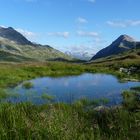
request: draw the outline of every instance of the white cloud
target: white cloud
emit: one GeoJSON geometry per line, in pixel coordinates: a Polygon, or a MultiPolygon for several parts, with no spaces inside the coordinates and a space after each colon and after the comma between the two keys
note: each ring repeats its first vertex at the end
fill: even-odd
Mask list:
{"type": "Polygon", "coordinates": [[[131,26],[140,26],[140,20],[130,20],[128,21],[131,26]]]}
{"type": "Polygon", "coordinates": [[[37,34],[33,32],[29,31],[19,28],[16,28],[18,29],[14,29],[16,30],[26,37],[27,38],[31,40],[35,39],[37,36],[37,34]]]}
{"type": "Polygon", "coordinates": [[[99,33],[97,32],[89,32],[81,31],[77,31],[77,35],[83,37],[99,37],[99,33]]]}
{"type": "Polygon", "coordinates": [[[85,41],[85,38],[82,42],[74,44],[71,44],[67,46],[62,47],[65,48],[66,51],[73,53],[77,53],[81,54],[88,53],[88,55],[92,54],[92,55],[96,53],[101,49],[106,46],[107,46],[107,43],[109,43],[105,40],[107,39],[105,39],[98,34],[100,33],[92,32],[87,34],[87,31],[86,34],[83,32],[79,32],[80,37],[82,34],[82,37],[88,37],[85,41]]]}
{"type": "Polygon", "coordinates": [[[51,32],[46,34],[49,36],[53,36],[58,37],[68,38],[70,34],[69,32],[51,32]]]}
{"type": "Polygon", "coordinates": [[[126,24],[125,24],[121,22],[108,21],[107,20],[107,24],[113,27],[124,27],[122,28],[126,27],[126,24]]]}
{"type": "MultiPolygon", "coordinates": [[[[30,40],[34,40],[37,36],[37,34],[33,32],[25,30],[20,28],[16,28],[15,30],[22,34],[24,36],[28,39],[30,40]]],[[[7,26],[1,25],[0,26],[0,27],[5,28],[9,28],[7,26]]]]}
{"type": "Polygon", "coordinates": [[[73,54],[79,54],[79,55],[83,54],[88,53],[89,57],[90,56],[92,55],[93,57],[93,54],[97,53],[100,49],[100,48],[104,46],[103,43],[103,41],[97,42],[99,41],[96,42],[95,40],[91,40],[91,41],[80,44],[65,46],[66,51],[71,52],[73,54]]]}
{"type": "Polygon", "coordinates": [[[86,19],[82,17],[78,17],[77,22],[81,24],[88,23],[87,19],[86,19]]]}
{"type": "Polygon", "coordinates": [[[67,46],[69,52],[78,54],[79,52],[79,55],[82,54],[86,53],[85,52],[89,53],[94,54],[95,51],[94,50],[93,46],[90,44],[81,44],[77,45],[73,45],[67,46]]]}
{"type": "Polygon", "coordinates": [[[122,28],[136,26],[140,26],[140,20],[121,20],[117,21],[109,21],[105,22],[110,26],[115,27],[121,27],[122,28]]]}
{"type": "Polygon", "coordinates": [[[2,25],[0,25],[0,27],[4,28],[8,28],[6,26],[2,25]]]}

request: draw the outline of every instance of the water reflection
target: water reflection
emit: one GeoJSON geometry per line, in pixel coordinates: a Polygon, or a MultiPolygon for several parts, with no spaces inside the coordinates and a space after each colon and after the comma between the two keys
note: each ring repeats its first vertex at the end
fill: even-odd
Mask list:
{"type": "Polygon", "coordinates": [[[15,99],[16,98],[11,97],[7,99],[8,101],[15,102],[30,101],[36,104],[42,104],[46,102],[46,101],[41,98],[43,93],[44,94],[48,94],[50,97],[51,95],[57,97],[53,100],[56,102],[72,102],[81,98],[97,99],[102,98],[108,98],[110,101],[110,105],[118,104],[120,103],[122,99],[121,94],[122,91],[130,88],[131,87],[140,85],[140,83],[138,82],[132,82],[120,83],[117,79],[117,78],[111,75],[103,74],[93,74],[87,73],[77,76],[72,76],[55,78],[49,77],[39,78],[31,80],[29,81],[33,83],[33,87],[30,89],[26,89],[22,87],[22,83],[13,89],[9,89],[21,95],[19,97],[15,99]]]}

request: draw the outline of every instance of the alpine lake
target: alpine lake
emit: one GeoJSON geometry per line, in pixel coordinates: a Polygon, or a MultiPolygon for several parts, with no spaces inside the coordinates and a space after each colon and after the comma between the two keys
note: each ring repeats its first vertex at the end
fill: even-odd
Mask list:
{"type": "Polygon", "coordinates": [[[48,77],[38,78],[27,81],[25,81],[14,87],[6,89],[6,90],[14,95],[4,99],[4,102],[10,102],[14,103],[25,102],[31,102],[38,105],[44,104],[47,102],[55,102],[72,103],[76,101],[82,99],[95,100],[99,100],[102,102],[99,104],[103,104],[106,102],[107,107],[108,106],[112,106],[121,104],[122,100],[122,98],[121,94],[124,90],[128,90],[132,87],[139,86],[140,82],[129,82],[131,81],[123,82],[119,81],[115,76],[108,74],[97,74],[85,73],[83,74],[74,76],[54,77],[48,77]]]}

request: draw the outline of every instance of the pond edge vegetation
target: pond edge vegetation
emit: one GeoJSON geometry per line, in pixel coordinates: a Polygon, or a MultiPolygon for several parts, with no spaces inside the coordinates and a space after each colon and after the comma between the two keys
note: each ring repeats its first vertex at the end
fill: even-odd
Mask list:
{"type": "MultiPolygon", "coordinates": [[[[103,107],[98,108],[95,106],[99,103],[95,101],[84,99],[80,100],[72,104],[58,103],[53,103],[53,98],[46,94],[42,98],[46,99],[47,104],[42,105],[38,106],[30,103],[19,103],[15,104],[9,103],[5,103],[1,102],[0,107],[0,139],[32,139],[69,140],[73,139],[78,140],[86,140],[90,139],[97,140],[137,140],[140,136],[139,132],[140,128],[140,102],[139,93],[140,95],[139,87],[134,87],[127,91],[123,91],[123,101],[121,106],[118,106],[109,108],[103,107]]],[[[11,86],[15,86],[16,84],[25,80],[29,80],[37,77],[50,76],[78,75],[85,72],[94,73],[106,73],[115,75],[121,79],[127,77],[140,79],[139,74],[135,73],[131,75],[127,75],[119,71],[119,68],[115,68],[114,66],[107,67],[101,66],[81,64],[76,64],[58,63],[54,62],[52,63],[48,62],[44,64],[29,63],[27,64],[1,64],[0,71],[0,89],[0,94],[5,97],[10,95],[2,95],[1,93],[4,93],[3,89],[11,86]]],[[[29,82],[27,88],[31,88],[35,85],[30,84],[29,82]]],[[[104,104],[108,101],[102,100],[104,104]]]]}

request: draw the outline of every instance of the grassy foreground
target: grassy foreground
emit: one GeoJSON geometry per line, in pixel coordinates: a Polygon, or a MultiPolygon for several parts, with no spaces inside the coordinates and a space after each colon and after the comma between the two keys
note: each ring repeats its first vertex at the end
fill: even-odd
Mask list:
{"type": "Polygon", "coordinates": [[[48,104],[39,106],[33,105],[29,103],[22,103],[18,104],[2,103],[0,105],[0,139],[9,140],[32,140],[30,139],[39,140],[73,140],[71,139],[78,140],[139,140],[140,136],[140,98],[138,97],[140,94],[136,91],[128,91],[123,94],[124,99],[123,106],[119,107],[102,109],[97,111],[94,106],[90,101],[84,100],[78,101],[71,105],[59,103],[60,104],[48,104]]]}
{"type": "MultiPolygon", "coordinates": [[[[113,108],[108,108],[97,110],[95,108],[95,104],[92,104],[92,102],[84,100],[78,101],[70,105],[61,103],[57,104],[48,104],[39,106],[28,103],[10,104],[12,103],[0,103],[0,139],[5,140],[32,140],[30,139],[39,140],[78,140],[139,140],[140,136],[140,94],[139,87],[134,87],[131,91],[127,91],[123,93],[123,98],[124,98],[122,106],[113,108]]],[[[0,63],[0,95],[2,98],[8,95],[4,94],[3,88],[14,85],[25,80],[31,79],[36,77],[49,76],[77,75],[86,72],[100,72],[114,74],[121,78],[127,76],[124,74],[119,72],[117,68],[113,66],[109,67],[91,64],[76,64],[57,62],[48,62],[44,63],[26,63],[21,64],[15,63],[0,63]]],[[[31,87],[30,83],[25,83],[24,87],[31,87]]],[[[139,73],[133,76],[135,77],[139,77],[139,73]]]]}

